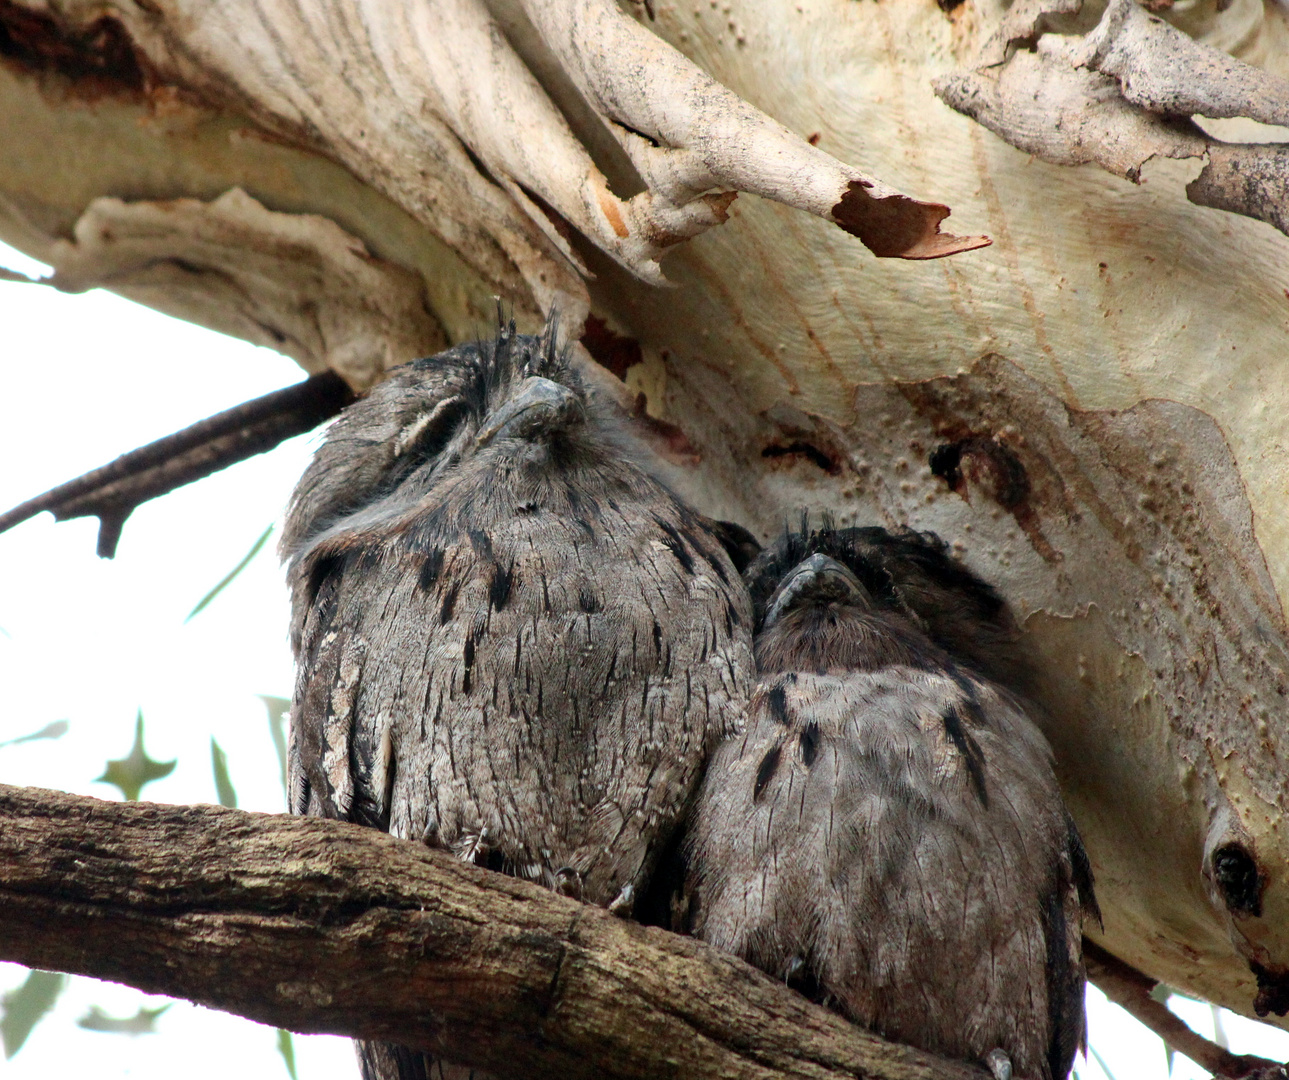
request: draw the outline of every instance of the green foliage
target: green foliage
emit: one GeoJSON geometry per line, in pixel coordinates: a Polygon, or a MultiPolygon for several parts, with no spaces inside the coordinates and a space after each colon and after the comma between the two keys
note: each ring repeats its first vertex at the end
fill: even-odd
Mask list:
{"type": "Polygon", "coordinates": [[[149,758],[143,746],[144,722],[141,710],[137,714],[134,746],[124,759],[108,760],[104,774],[95,781],[118,786],[127,802],[137,800],[141,790],[146,784],[169,775],[176,768],[177,761],[159,762],[149,758]]]}
{"type": "Polygon", "coordinates": [[[229,573],[221,580],[199,601],[186,618],[185,622],[189,621],[206,607],[245,569],[264,546],[275,527],[271,523],[258,538],[247,553],[229,573]]]}
{"type": "Polygon", "coordinates": [[[285,729],[286,718],[290,708],[290,699],[267,695],[259,695],[267,708],[270,731],[279,761],[284,794],[289,797],[287,774],[287,753],[285,729]]]}
{"type": "Polygon", "coordinates": [[[155,1021],[170,1008],[171,1003],[152,1009],[140,1007],[134,1016],[122,1018],[110,1016],[97,1006],[92,1005],[87,1013],[77,1021],[78,1026],[84,1029],[98,1032],[131,1036],[155,1033],[155,1021]]]}
{"type": "Polygon", "coordinates": [[[298,1080],[296,1069],[292,1034],[284,1029],[277,1029],[277,1048],[282,1057],[291,1080],[298,1080]]]}
{"type": "Polygon", "coordinates": [[[64,719],[49,723],[44,728],[26,735],[0,742],[0,747],[11,746],[43,739],[57,739],[63,736],[69,730],[70,724],[68,720],[64,719]]]}
{"type": "Polygon", "coordinates": [[[215,739],[211,737],[211,747],[212,767],[217,795],[220,804],[227,807],[237,808],[237,796],[229,775],[226,755],[215,739]]]}
{"type": "Polygon", "coordinates": [[[33,970],[21,986],[5,995],[0,1001],[0,1031],[6,1059],[12,1058],[22,1046],[35,1026],[52,1008],[66,984],[67,977],[61,973],[33,970]]]}

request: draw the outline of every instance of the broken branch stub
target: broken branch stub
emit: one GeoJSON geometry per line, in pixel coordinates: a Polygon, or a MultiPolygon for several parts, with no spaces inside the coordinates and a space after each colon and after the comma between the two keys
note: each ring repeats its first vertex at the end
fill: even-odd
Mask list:
{"type": "Polygon", "coordinates": [[[650,189],[629,202],[644,200],[638,221],[660,249],[692,233],[689,208],[704,200],[724,211],[711,192],[749,192],[822,217],[857,236],[878,256],[920,259],[941,257],[987,245],[987,237],[957,237],[938,231],[949,208],[912,199],[821,151],[727,89],[682,54],[621,11],[611,0],[525,0],[523,9],[580,91],[608,124],[650,189]]]}
{"type": "Polygon", "coordinates": [[[1186,192],[1190,201],[1198,205],[1235,212],[1264,221],[1289,235],[1289,145],[1256,144],[1250,145],[1212,143],[1208,148],[1208,163],[1197,178],[1187,185],[1186,192]]]}
{"type": "Polygon", "coordinates": [[[1047,34],[1034,52],[1018,52],[1000,68],[954,73],[935,82],[935,91],[949,106],[969,116],[1022,151],[1058,165],[1092,164],[1137,183],[1144,163],[1152,157],[1198,157],[1207,150],[1204,135],[1189,121],[1164,118],[1140,111],[1121,98],[1111,77],[1076,67],[1070,62],[1072,47],[1067,40],[1047,34]]]}
{"type": "Polygon", "coordinates": [[[328,371],[202,420],[190,427],[132,451],[103,466],[0,514],[0,533],[44,511],[51,511],[57,521],[93,515],[101,521],[96,552],[102,558],[113,558],[125,519],[141,504],[251,456],[269,451],[286,439],[310,431],[355,400],[353,391],[337,373],[328,371]]]}
{"type": "Polygon", "coordinates": [[[1049,16],[1077,12],[1081,0],[1025,0],[1001,18],[999,27],[982,43],[975,67],[936,80],[936,95],[956,110],[976,120],[1015,147],[1056,165],[1094,164],[1139,184],[1142,165],[1153,157],[1208,158],[1202,174],[1185,189],[1191,202],[1256,218],[1289,233],[1289,192],[1285,147],[1273,144],[1229,144],[1208,135],[1188,119],[1195,114],[1216,118],[1242,117],[1269,124],[1289,124],[1289,82],[1196,41],[1131,0],[1112,0],[1095,28],[1082,36],[1040,32],[1049,16]]]}
{"type": "Polygon", "coordinates": [[[1151,112],[1172,116],[1244,117],[1268,124],[1289,125],[1289,82],[1194,40],[1164,20],[1143,10],[1134,0],[1112,0],[1097,27],[1083,38],[1085,51],[1077,62],[1116,78],[1124,99],[1151,112]]]}

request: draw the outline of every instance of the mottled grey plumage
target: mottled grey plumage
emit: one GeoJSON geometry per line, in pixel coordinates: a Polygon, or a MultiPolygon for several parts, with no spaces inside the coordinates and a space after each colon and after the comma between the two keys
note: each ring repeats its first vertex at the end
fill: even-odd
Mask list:
{"type": "MultiPolygon", "coordinates": [[[[718,536],[637,463],[634,452],[556,351],[550,329],[543,338],[517,336],[511,327],[491,342],[466,345],[399,369],[335,422],[293,496],[282,549],[289,558],[298,674],[292,713],[291,781],[293,810],[370,824],[603,905],[629,906],[692,800],[704,762],[716,744],[740,726],[753,675],[750,604],[718,536]]],[[[429,1065],[374,1047],[365,1066],[370,1077],[414,1077],[429,1065]]]]}
{"type": "Polygon", "coordinates": [[[1015,697],[962,661],[1011,670],[1003,655],[1011,621],[995,593],[946,555],[938,540],[917,534],[825,529],[789,535],[763,553],[747,570],[759,624],[755,650],[761,680],[750,703],[748,728],[716,751],[701,792],[688,848],[693,931],[891,1038],[945,1054],[983,1061],[1001,1047],[1021,1078],[1064,1079],[1083,1035],[1082,912],[1094,909],[1088,861],[1056,785],[1049,746],[1015,697]]]}

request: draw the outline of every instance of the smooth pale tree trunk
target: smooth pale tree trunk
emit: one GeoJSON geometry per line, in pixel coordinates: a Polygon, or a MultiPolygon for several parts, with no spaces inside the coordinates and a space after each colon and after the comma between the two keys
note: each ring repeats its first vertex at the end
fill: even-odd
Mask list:
{"type": "Polygon", "coordinates": [[[1288,152],[1269,123],[1289,123],[1289,27],[1275,2],[1197,0],[1183,11],[1088,3],[901,0],[692,0],[619,6],[600,0],[0,0],[0,238],[55,266],[54,285],[72,291],[102,285],[154,307],[286,352],[312,373],[331,367],[361,391],[390,366],[472,336],[490,324],[500,295],[527,329],[558,308],[586,366],[664,457],[671,482],[702,509],[770,537],[804,507],[840,521],[933,529],[1014,605],[1041,674],[1034,688],[1067,797],[1092,856],[1105,925],[1090,936],[1142,973],[1246,1014],[1289,1006],[1288,654],[1282,597],[1289,588],[1289,383],[1288,152]]]}

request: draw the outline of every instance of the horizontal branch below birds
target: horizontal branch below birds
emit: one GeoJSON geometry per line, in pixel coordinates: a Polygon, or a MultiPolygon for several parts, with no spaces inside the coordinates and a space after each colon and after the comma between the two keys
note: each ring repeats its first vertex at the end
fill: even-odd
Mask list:
{"type": "Polygon", "coordinates": [[[0,786],[0,959],[103,978],[191,1000],[284,1028],[396,1041],[472,1065],[530,1078],[776,1078],[917,1080],[982,1080],[983,1070],[902,1047],[855,1027],[738,960],[688,938],[631,923],[518,880],[469,866],[420,845],[342,822],[255,814],[218,807],[107,802],[45,790],[0,786]]]}

